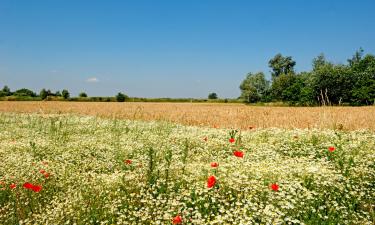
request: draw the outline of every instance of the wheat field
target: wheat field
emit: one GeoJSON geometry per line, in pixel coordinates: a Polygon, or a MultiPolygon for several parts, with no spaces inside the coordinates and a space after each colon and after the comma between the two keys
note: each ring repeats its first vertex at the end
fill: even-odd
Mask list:
{"type": "Polygon", "coordinates": [[[280,128],[323,128],[345,130],[353,130],[364,129],[375,130],[375,106],[363,107],[282,107],[250,106],[242,104],[192,103],[138,103],[128,102],[124,103],[110,102],[46,102],[0,102],[0,112],[13,112],[47,114],[68,114],[90,115],[111,118],[118,118],[135,120],[154,121],[166,121],[188,125],[204,127],[246,129],[277,127],[280,128]]]}

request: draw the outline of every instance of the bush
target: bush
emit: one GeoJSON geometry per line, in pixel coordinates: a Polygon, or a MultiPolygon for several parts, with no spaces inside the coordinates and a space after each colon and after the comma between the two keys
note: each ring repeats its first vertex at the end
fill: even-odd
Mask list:
{"type": "Polygon", "coordinates": [[[79,95],[80,98],[84,98],[88,97],[88,96],[85,92],[81,92],[79,95]]]}
{"type": "Polygon", "coordinates": [[[124,102],[127,98],[128,100],[128,96],[120,92],[115,96],[116,100],[116,101],[120,102],[124,102]]]}

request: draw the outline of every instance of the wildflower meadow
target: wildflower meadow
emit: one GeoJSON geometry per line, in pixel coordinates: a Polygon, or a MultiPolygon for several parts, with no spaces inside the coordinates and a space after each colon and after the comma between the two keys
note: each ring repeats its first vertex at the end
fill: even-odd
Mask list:
{"type": "Polygon", "coordinates": [[[181,125],[175,123],[129,120],[67,114],[33,114],[1,113],[0,121],[0,224],[369,224],[375,224],[375,132],[367,130],[348,131],[329,129],[300,129],[256,128],[244,131],[236,128],[209,128],[181,125]]]}

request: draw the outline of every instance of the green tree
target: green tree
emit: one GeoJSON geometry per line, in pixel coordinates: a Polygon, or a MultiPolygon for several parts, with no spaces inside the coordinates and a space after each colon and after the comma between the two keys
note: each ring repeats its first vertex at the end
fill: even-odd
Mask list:
{"type": "Polygon", "coordinates": [[[28,89],[24,88],[17,90],[13,93],[13,95],[18,96],[23,96],[34,97],[37,95],[34,92],[28,89]]]}
{"type": "Polygon", "coordinates": [[[312,66],[313,66],[313,70],[315,71],[319,69],[321,67],[325,65],[329,64],[326,59],[323,53],[320,54],[320,55],[313,59],[312,66]]]}
{"type": "Polygon", "coordinates": [[[355,64],[359,63],[361,60],[363,56],[364,51],[361,47],[360,49],[356,51],[354,55],[353,54],[352,58],[347,60],[349,64],[349,66],[353,66],[355,64]]]}
{"type": "Polygon", "coordinates": [[[47,91],[43,88],[40,92],[40,94],[39,95],[42,100],[46,99],[48,95],[47,91]]]}
{"type": "Polygon", "coordinates": [[[269,61],[269,66],[272,70],[272,77],[277,77],[281,75],[281,74],[285,74],[294,73],[294,67],[296,64],[296,63],[292,58],[291,56],[287,56],[285,57],[280,54],[280,53],[276,55],[270,60],[269,61]]]}
{"type": "Polygon", "coordinates": [[[61,91],[56,91],[55,96],[60,97],[62,96],[60,92],[61,91]]]}
{"type": "Polygon", "coordinates": [[[319,99],[320,102],[336,104],[347,102],[350,102],[353,85],[355,81],[353,77],[349,67],[345,65],[335,65],[330,63],[320,67],[312,72],[312,87],[314,91],[314,95],[315,99],[319,99]]]}
{"type": "Polygon", "coordinates": [[[128,96],[120,92],[115,96],[116,100],[116,101],[120,102],[124,102],[128,97],[128,96]]]}
{"type": "Polygon", "coordinates": [[[63,98],[65,99],[69,99],[70,98],[70,94],[68,90],[64,89],[64,91],[63,89],[61,93],[63,98]]]}
{"type": "Polygon", "coordinates": [[[364,57],[354,61],[350,64],[350,68],[354,78],[352,93],[352,98],[351,100],[353,104],[358,105],[369,105],[375,103],[375,56],[369,54],[364,57]]]}
{"type": "Polygon", "coordinates": [[[81,92],[79,95],[79,97],[84,98],[89,96],[85,93],[85,92],[81,92]]]}
{"type": "Polygon", "coordinates": [[[218,99],[218,95],[215,93],[209,93],[208,98],[209,99],[218,99]]]}
{"type": "Polygon", "coordinates": [[[277,77],[274,77],[271,87],[271,93],[274,100],[283,101],[294,101],[298,98],[299,94],[299,90],[297,93],[298,88],[300,84],[301,83],[295,84],[297,80],[297,76],[294,74],[290,73],[288,74],[282,74],[277,77]]]}
{"type": "Polygon", "coordinates": [[[240,85],[241,94],[240,98],[245,100],[248,103],[260,101],[264,96],[269,87],[269,81],[266,80],[265,77],[264,73],[260,72],[254,74],[252,73],[248,73],[245,79],[244,79],[240,85]]]}
{"type": "Polygon", "coordinates": [[[7,85],[5,85],[2,90],[3,93],[7,96],[13,95],[12,94],[12,93],[10,89],[7,85]]]}

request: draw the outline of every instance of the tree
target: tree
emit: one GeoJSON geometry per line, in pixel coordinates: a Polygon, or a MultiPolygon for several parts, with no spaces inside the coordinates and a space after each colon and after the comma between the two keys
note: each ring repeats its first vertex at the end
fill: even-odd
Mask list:
{"type": "Polygon", "coordinates": [[[375,100],[375,56],[369,54],[359,60],[351,64],[350,68],[354,78],[352,93],[352,97],[351,102],[356,105],[365,105],[374,104],[375,100]]]}
{"type": "Polygon", "coordinates": [[[40,94],[39,95],[42,100],[46,99],[48,95],[47,91],[43,88],[40,92],[40,94]]]}
{"type": "Polygon", "coordinates": [[[209,99],[218,99],[218,97],[216,93],[209,93],[208,98],[209,99]]]}
{"type": "Polygon", "coordinates": [[[34,92],[28,89],[24,88],[18,90],[16,90],[13,95],[18,96],[23,96],[34,97],[37,95],[34,92]]]}
{"type": "Polygon", "coordinates": [[[241,93],[241,97],[240,98],[244,99],[248,103],[252,102],[256,102],[262,99],[269,87],[269,83],[265,78],[265,77],[264,73],[260,72],[256,73],[257,74],[248,73],[246,77],[242,82],[240,86],[241,93]]]}
{"type": "Polygon", "coordinates": [[[353,85],[355,82],[355,78],[353,77],[349,67],[345,65],[326,64],[326,65],[320,67],[316,70],[312,72],[311,76],[312,76],[311,84],[314,91],[314,98],[322,102],[329,103],[338,104],[344,102],[350,102],[353,85]]]}
{"type": "Polygon", "coordinates": [[[79,95],[79,97],[83,98],[88,97],[86,93],[85,92],[81,92],[79,95]]]}
{"type": "Polygon", "coordinates": [[[284,57],[280,53],[276,55],[270,60],[269,61],[269,66],[272,70],[272,75],[273,77],[277,77],[281,75],[282,74],[294,73],[294,67],[296,64],[296,62],[292,60],[292,57],[290,56],[284,57]]]}
{"type": "Polygon", "coordinates": [[[360,46],[360,49],[356,51],[354,55],[353,54],[352,58],[347,60],[349,64],[349,66],[353,66],[352,65],[360,62],[362,58],[364,51],[360,46]]]}
{"type": "Polygon", "coordinates": [[[55,96],[60,97],[62,96],[60,92],[61,91],[56,91],[55,96]]]}
{"type": "Polygon", "coordinates": [[[2,90],[2,92],[6,95],[4,96],[8,96],[12,95],[10,88],[6,85],[5,85],[2,90]]]}
{"type": "Polygon", "coordinates": [[[329,64],[326,59],[323,53],[320,54],[320,55],[313,59],[312,66],[313,64],[313,70],[315,71],[319,69],[321,67],[327,64],[329,64]]]}
{"type": "Polygon", "coordinates": [[[116,100],[116,101],[120,102],[124,102],[128,97],[128,96],[120,92],[115,96],[116,100]]]}
{"type": "Polygon", "coordinates": [[[69,91],[65,89],[64,90],[63,89],[61,93],[63,98],[65,99],[69,99],[70,95],[69,91]]]}

